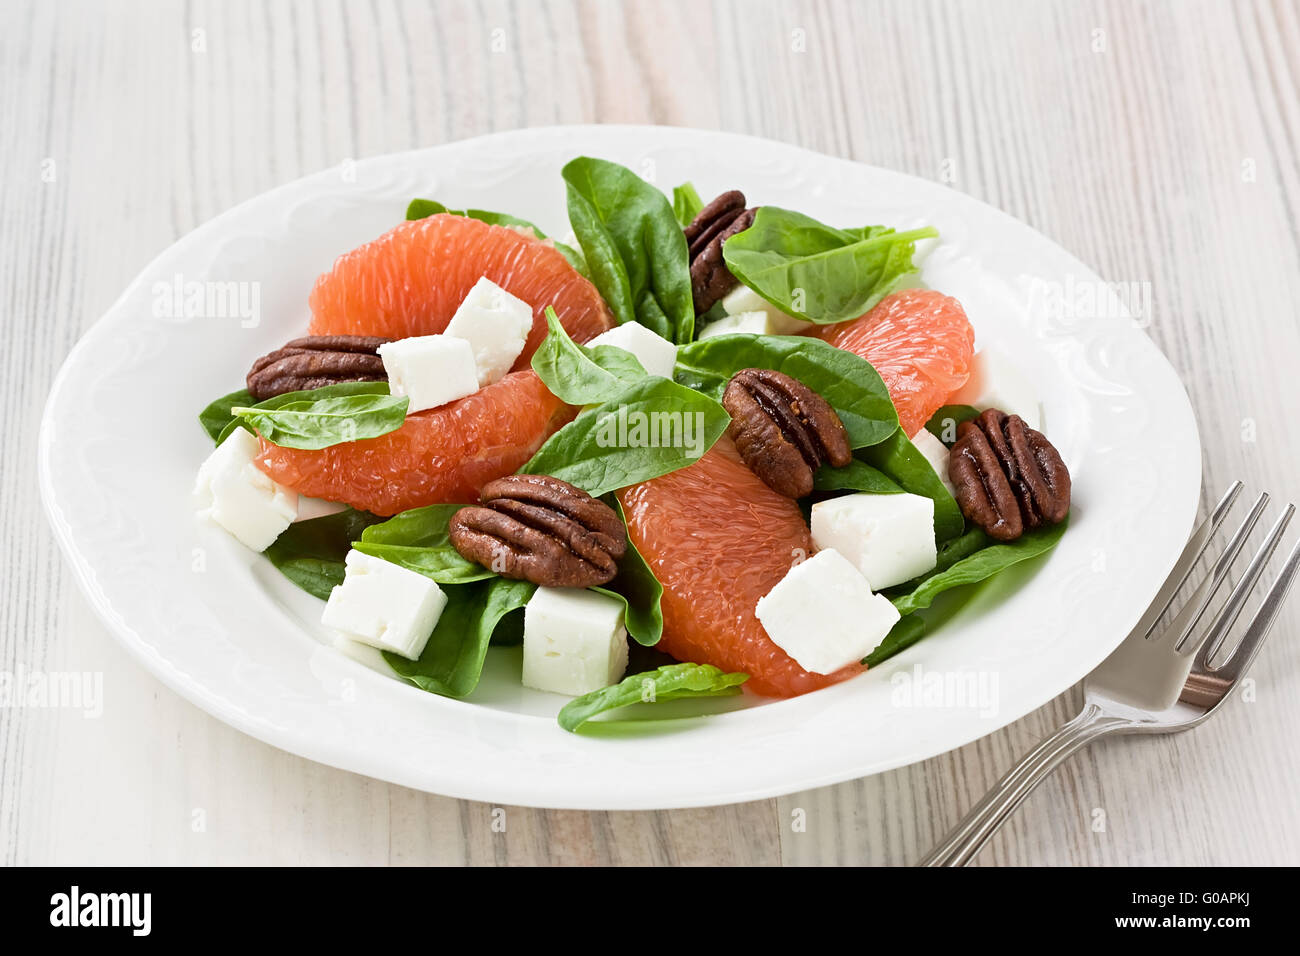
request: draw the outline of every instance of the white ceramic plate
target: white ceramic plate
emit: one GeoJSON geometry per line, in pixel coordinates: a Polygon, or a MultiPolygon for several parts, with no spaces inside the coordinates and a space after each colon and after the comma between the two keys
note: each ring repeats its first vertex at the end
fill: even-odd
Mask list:
{"type": "Polygon", "coordinates": [[[317,761],[428,791],[497,803],[592,809],[668,808],[744,801],[843,781],[917,761],[959,747],[1022,716],[1078,681],[1120,642],[1172,565],[1195,517],[1200,477],[1199,442],[1189,402],[1171,366],[1093,273],[1046,238],[998,211],[935,183],[762,140],[688,129],[603,126],[526,130],[369,160],[304,179],[242,204],[185,237],[151,263],[72,351],[51,391],[40,436],[40,482],[50,520],[90,602],[125,646],[164,683],[217,717],[268,743],[317,761]],[[267,561],[194,520],[189,495],[196,468],[212,447],[194,417],[209,400],[239,386],[251,360],[304,331],[310,284],[338,255],[396,225],[411,197],[513,212],[560,236],[566,231],[560,166],[579,153],[618,160],[665,187],[692,179],[705,197],[740,186],[754,202],[790,206],[835,224],[937,225],[944,240],[925,262],[924,281],[964,302],[982,346],[997,345],[1029,374],[1043,398],[1048,432],[1067,460],[1074,478],[1074,523],[1051,557],[988,586],[928,638],[874,671],[810,696],[713,715],[658,722],[637,735],[579,736],[560,731],[553,717],[565,699],[524,690],[518,683],[519,651],[493,650],[482,686],[465,702],[436,697],[379,675],[331,650],[318,623],[320,603],[284,582],[267,561]],[[175,301],[173,291],[188,282],[237,283],[243,306],[175,301]],[[909,694],[944,680],[982,690],[977,696],[909,694]]]}

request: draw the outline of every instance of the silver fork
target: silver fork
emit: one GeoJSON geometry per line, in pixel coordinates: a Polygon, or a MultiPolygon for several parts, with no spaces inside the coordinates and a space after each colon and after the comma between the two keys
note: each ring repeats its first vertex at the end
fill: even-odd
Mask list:
{"type": "Polygon", "coordinates": [[[1169,625],[1160,626],[1217,530],[1221,527],[1244,485],[1237,480],[1192,535],[1168,578],[1141,620],[1117,650],[1084,679],[1085,703],[1080,713],[1035,748],[992,789],[920,864],[926,866],[965,866],[1036,787],[1060,764],[1091,741],[1110,734],[1173,733],[1195,728],[1217,712],[1253,662],[1280,609],[1300,567],[1300,542],[1293,548],[1237,644],[1226,653],[1221,652],[1265,566],[1275,552],[1296,508],[1288,503],[1224,603],[1205,628],[1199,629],[1203,618],[1268,503],[1269,495],[1261,494],[1205,577],[1190,593],[1169,625]]]}

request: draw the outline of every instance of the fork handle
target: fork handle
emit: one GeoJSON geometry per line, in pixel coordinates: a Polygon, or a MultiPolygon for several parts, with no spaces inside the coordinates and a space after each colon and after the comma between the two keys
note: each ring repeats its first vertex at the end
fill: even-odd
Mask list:
{"type": "Polygon", "coordinates": [[[1086,704],[1080,713],[1032,750],[992,788],[989,792],[918,866],[966,866],[991,837],[1037,786],[1063,762],[1088,743],[1102,736],[1122,730],[1131,724],[1125,719],[1103,714],[1094,704],[1086,704]]]}

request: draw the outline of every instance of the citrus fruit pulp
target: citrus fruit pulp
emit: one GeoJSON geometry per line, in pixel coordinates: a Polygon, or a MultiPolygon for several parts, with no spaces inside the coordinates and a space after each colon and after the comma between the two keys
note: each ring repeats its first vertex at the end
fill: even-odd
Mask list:
{"type": "Polygon", "coordinates": [[[745,689],[765,696],[790,697],[823,687],[863,671],[861,665],[853,664],[829,676],[807,672],[769,638],[754,612],[755,604],[781,580],[792,565],[812,553],[811,533],[796,502],[771,490],[743,463],[730,438],[724,436],[693,465],[617,492],[627,517],[629,537],[664,587],[661,607],[665,625],[659,648],[678,660],[711,664],[725,671],[750,674],[745,689]]]}
{"type": "Polygon", "coordinates": [[[814,328],[809,334],[867,359],[879,373],[898,412],[901,425],[908,436],[915,435],[952,394],[965,383],[972,370],[974,332],[962,306],[956,299],[928,289],[911,289],[889,295],[861,318],[814,328]]]}

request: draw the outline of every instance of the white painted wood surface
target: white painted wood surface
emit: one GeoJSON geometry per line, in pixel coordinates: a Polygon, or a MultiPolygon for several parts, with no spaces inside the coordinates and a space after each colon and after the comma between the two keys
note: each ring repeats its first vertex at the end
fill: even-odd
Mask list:
{"type": "MultiPolygon", "coordinates": [[[[153,254],[235,202],[341,161],[522,126],[572,122],[648,122],[740,130],[941,180],[1008,211],[1056,239],[1111,280],[1150,283],[1153,335],[1183,375],[1201,420],[1208,494],[1238,476],[1288,499],[1300,498],[1300,458],[1292,447],[1300,348],[1300,10],[1294,1],[916,3],[594,2],[57,2],[6,0],[0,6],[0,300],[4,325],[0,475],[0,668],[103,672],[103,716],[30,708],[0,710],[0,863],[892,863],[912,862],[1038,737],[1074,712],[1079,690],[974,745],[901,771],[773,801],[698,811],[612,814],[505,809],[506,832],[495,832],[491,807],[431,796],[315,765],[244,737],[177,698],[129,660],[89,611],[61,560],[37,502],[33,447],[45,393],[66,351],[153,254]]],[[[1255,668],[1255,696],[1189,736],[1107,742],[1075,758],[1029,802],[979,859],[982,864],[1300,863],[1300,638],[1297,600],[1255,668]]]]}

